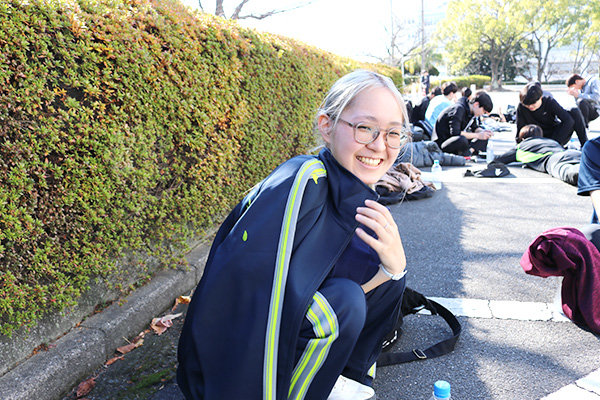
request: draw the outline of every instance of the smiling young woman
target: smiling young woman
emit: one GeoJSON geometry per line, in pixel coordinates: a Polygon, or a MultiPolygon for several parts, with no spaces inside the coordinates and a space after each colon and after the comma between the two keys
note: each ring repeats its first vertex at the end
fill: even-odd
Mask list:
{"type": "Polygon", "coordinates": [[[204,273],[189,307],[178,350],[178,383],[187,399],[369,399],[375,395],[371,385],[383,339],[397,319],[404,290],[406,261],[400,235],[389,210],[375,201],[378,197],[372,187],[394,163],[399,151],[410,139],[407,129],[407,114],[401,95],[390,79],[370,71],[357,70],[341,78],[333,85],[316,115],[315,125],[326,146],[317,156],[299,156],[285,162],[254,188],[234,209],[222,225],[213,243],[204,273]]]}

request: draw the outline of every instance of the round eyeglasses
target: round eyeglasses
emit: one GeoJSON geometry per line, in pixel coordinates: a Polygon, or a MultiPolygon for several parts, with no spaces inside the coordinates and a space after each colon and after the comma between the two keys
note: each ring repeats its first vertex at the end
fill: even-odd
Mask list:
{"type": "Polygon", "coordinates": [[[395,149],[400,148],[410,141],[411,135],[404,127],[393,127],[386,130],[382,130],[377,126],[373,124],[365,122],[352,123],[340,118],[337,119],[353,128],[355,141],[362,144],[368,144],[376,140],[379,136],[381,132],[384,132],[384,138],[388,147],[395,149]]]}

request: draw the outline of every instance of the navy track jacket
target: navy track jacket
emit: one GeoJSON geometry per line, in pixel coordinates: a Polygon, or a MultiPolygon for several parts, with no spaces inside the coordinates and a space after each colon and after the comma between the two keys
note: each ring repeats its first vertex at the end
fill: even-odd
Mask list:
{"type": "Polygon", "coordinates": [[[339,165],[328,149],[323,149],[318,156],[298,156],[282,164],[250,192],[233,210],[219,229],[210,251],[203,276],[190,303],[179,344],[177,381],[187,399],[223,400],[256,399],[272,400],[303,399],[312,379],[319,369],[335,335],[317,344],[315,349],[306,349],[307,358],[293,366],[301,323],[310,305],[319,300],[313,297],[354,234],[356,208],[363,205],[366,199],[377,200],[377,194],[350,172],[339,165]]]}

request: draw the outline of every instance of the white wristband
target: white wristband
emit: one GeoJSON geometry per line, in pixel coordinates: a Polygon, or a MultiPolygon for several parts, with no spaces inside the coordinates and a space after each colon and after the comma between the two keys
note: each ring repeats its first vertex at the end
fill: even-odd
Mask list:
{"type": "Polygon", "coordinates": [[[392,280],[399,280],[405,276],[407,272],[407,270],[406,269],[401,272],[402,273],[394,274],[390,273],[384,266],[384,265],[380,263],[379,266],[380,270],[387,276],[392,280]]]}

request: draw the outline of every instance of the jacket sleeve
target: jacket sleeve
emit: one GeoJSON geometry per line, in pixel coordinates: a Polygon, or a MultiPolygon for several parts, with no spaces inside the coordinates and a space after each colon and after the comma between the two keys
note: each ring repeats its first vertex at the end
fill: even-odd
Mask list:
{"type": "Polygon", "coordinates": [[[600,105],[600,80],[596,79],[590,79],[588,85],[589,85],[585,93],[584,92],[580,93],[580,98],[592,101],[596,105],[600,105]]]}
{"type": "Polygon", "coordinates": [[[526,118],[526,114],[529,110],[526,110],[522,104],[519,104],[516,111],[516,122],[517,126],[515,138],[518,138],[520,130],[527,124],[526,118]]]}
{"type": "Polygon", "coordinates": [[[515,147],[501,155],[498,156],[494,158],[494,161],[499,162],[506,164],[517,161],[516,156],[516,147],[515,147]]]}
{"type": "Polygon", "coordinates": [[[452,115],[450,115],[449,122],[450,136],[457,136],[461,135],[463,125],[463,121],[466,117],[466,113],[462,107],[458,107],[452,115]]]}
{"type": "Polygon", "coordinates": [[[568,136],[568,133],[573,131],[574,121],[570,114],[554,99],[552,97],[549,104],[550,110],[554,116],[555,114],[561,122],[558,126],[555,136],[560,138],[568,136]]]}

